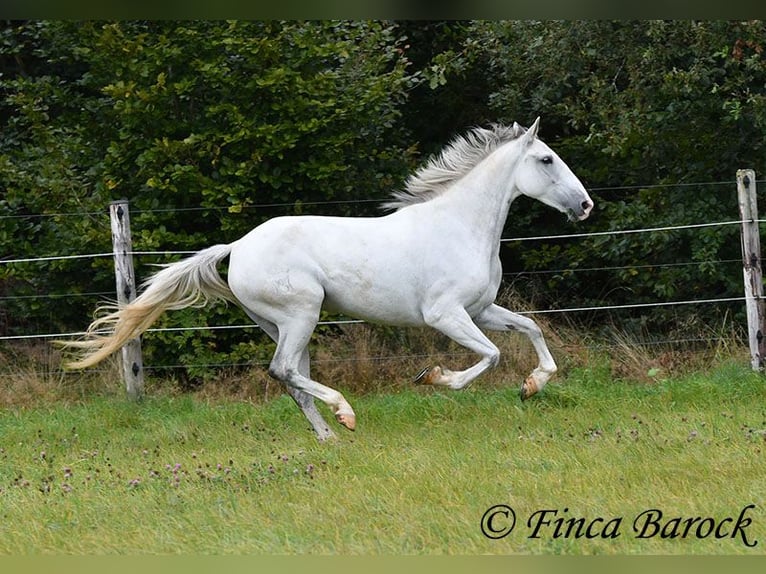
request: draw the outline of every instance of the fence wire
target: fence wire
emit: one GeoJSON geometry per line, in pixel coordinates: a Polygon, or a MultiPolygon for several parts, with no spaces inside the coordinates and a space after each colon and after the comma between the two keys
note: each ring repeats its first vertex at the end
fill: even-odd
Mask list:
{"type": "MultiPolygon", "coordinates": [[[[599,192],[610,192],[637,191],[651,189],[687,188],[721,186],[736,186],[736,179],[727,181],[693,182],[681,182],[673,183],[593,187],[587,188],[588,193],[599,192]]],[[[48,218],[83,217],[96,217],[108,214],[108,209],[101,211],[61,212],[38,214],[12,214],[0,215],[0,220],[48,218]]],[[[221,205],[221,206],[149,209],[132,209],[131,214],[178,213],[216,211],[231,213],[231,205],[221,205]]],[[[300,201],[301,207],[310,206],[357,205],[381,204],[388,201],[388,197],[377,199],[361,199],[310,201],[300,201]]],[[[242,211],[262,209],[295,208],[297,202],[270,202],[268,203],[257,203],[239,206],[242,211]]],[[[766,179],[756,179],[754,183],[759,184],[766,184],[766,179]]]]}
{"type": "MultiPolygon", "coordinates": [[[[763,218],[755,221],[730,220],[706,223],[567,234],[502,238],[501,243],[535,241],[549,241],[687,230],[766,222],[763,218]]],[[[516,311],[522,315],[535,315],[609,311],[613,310],[694,305],[706,305],[745,301],[746,297],[723,297],[712,299],[665,301],[647,303],[516,311]]],[[[691,265],[736,263],[740,260],[725,260],[605,267],[523,271],[503,274],[506,276],[515,276],[593,271],[610,271],[643,268],[658,268],[691,265]]],[[[24,264],[113,257],[113,252],[87,254],[53,255],[9,259],[0,259],[0,265],[24,264]]],[[[734,181],[697,183],[648,185],[593,188],[589,191],[624,191],[653,188],[735,185],[734,181]]],[[[50,340],[68,340],[85,336],[86,332],[30,334],[0,337],[0,341],[50,340]]],[[[153,328],[146,333],[189,331],[215,331],[259,328],[254,324],[213,326],[153,328]]],[[[109,296],[109,293],[66,293],[43,295],[11,296],[0,297],[0,301],[42,298],[99,297],[109,296]]],[[[100,216],[106,215],[106,210],[102,212],[59,213],[31,215],[1,215],[0,219],[100,216]]],[[[191,367],[240,367],[257,365],[257,362],[195,365],[162,365],[145,367],[146,371],[191,367]]],[[[134,210],[132,214],[174,212],[228,211],[228,206],[172,209],[134,210]]],[[[361,357],[353,359],[324,359],[330,362],[353,361],[392,361],[425,357],[420,355],[400,355],[402,356],[361,357]]],[[[132,251],[133,256],[159,257],[188,256],[196,251],[132,251]]],[[[312,206],[380,203],[381,200],[340,200],[332,201],[301,202],[301,206],[312,206]]],[[[645,343],[649,345],[660,344],[683,344],[709,342],[716,342],[716,337],[708,339],[688,338],[645,343]]],[[[243,206],[243,209],[286,208],[294,207],[295,203],[266,203],[243,206]]],[[[334,326],[365,323],[355,319],[339,319],[331,321],[323,321],[318,324],[334,326]]],[[[756,180],[756,183],[766,183],[766,180],[756,180]]],[[[459,353],[460,356],[471,353],[459,353]]]]}
{"type": "MultiPolygon", "coordinates": [[[[667,226],[663,227],[616,230],[570,234],[564,234],[507,238],[502,238],[500,243],[547,240],[572,239],[605,236],[614,236],[630,234],[672,231],[739,225],[746,223],[766,223],[764,219],[754,221],[732,220],[708,223],[667,226]]],[[[114,252],[50,256],[15,259],[0,259],[0,264],[12,264],[42,262],[65,260],[112,257],[114,252]]],[[[164,250],[162,251],[133,251],[128,254],[135,256],[158,256],[193,255],[198,251],[182,251],[164,250]]]]}

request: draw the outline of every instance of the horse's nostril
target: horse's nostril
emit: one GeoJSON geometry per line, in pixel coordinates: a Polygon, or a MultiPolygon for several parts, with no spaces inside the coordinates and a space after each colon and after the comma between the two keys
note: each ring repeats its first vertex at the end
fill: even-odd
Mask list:
{"type": "Polygon", "coordinates": [[[593,207],[593,205],[590,201],[586,200],[584,201],[583,201],[581,205],[583,210],[587,212],[588,211],[593,207]]]}

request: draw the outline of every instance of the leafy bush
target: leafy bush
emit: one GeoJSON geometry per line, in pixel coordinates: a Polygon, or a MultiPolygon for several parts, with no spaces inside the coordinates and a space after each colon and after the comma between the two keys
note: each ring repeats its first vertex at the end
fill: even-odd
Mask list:
{"type": "MultiPolygon", "coordinates": [[[[556,215],[534,204],[512,210],[510,236],[542,235],[572,232],[650,228],[738,220],[735,175],[739,168],[754,168],[759,175],[766,172],[763,132],[766,128],[766,59],[763,54],[764,22],[731,22],[653,21],[631,22],[582,21],[578,22],[485,22],[474,24],[477,43],[487,53],[497,84],[489,99],[498,120],[530,121],[542,115],[542,137],[554,146],[592,192],[597,207],[590,219],[577,228],[563,227],[556,215]]],[[[508,244],[505,249],[506,271],[526,271],[615,267],[619,270],[541,274],[518,284],[544,307],[638,303],[733,296],[741,294],[741,278],[736,262],[740,257],[737,226],[645,234],[605,236],[582,239],[508,244]]],[[[687,316],[688,310],[657,308],[634,311],[632,319],[662,331],[673,327],[673,315],[687,316]]],[[[722,309],[712,306],[693,311],[714,314],[722,309]]],[[[631,316],[622,310],[620,320],[631,316]]],[[[604,315],[590,320],[604,322],[604,315]]]]}
{"type": "MultiPolygon", "coordinates": [[[[332,213],[362,214],[373,206],[343,202],[381,198],[406,175],[411,158],[399,120],[401,104],[412,81],[394,24],[372,22],[33,22],[3,27],[0,113],[4,126],[0,140],[0,222],[4,258],[111,251],[106,205],[114,199],[130,199],[134,247],[138,251],[193,251],[217,242],[230,242],[272,215],[301,213],[309,203],[313,213],[331,210],[320,203],[332,202],[332,213]]],[[[3,292],[18,297],[63,292],[111,292],[114,286],[110,259],[1,267],[3,292]]],[[[34,330],[37,317],[50,330],[50,316],[62,328],[83,328],[94,306],[90,298],[63,308],[54,299],[13,299],[7,302],[7,332],[34,330]]],[[[204,361],[220,362],[220,354],[253,333],[217,333],[215,337],[200,333],[156,336],[158,344],[148,350],[150,361],[183,363],[187,352],[204,361]]],[[[182,324],[206,325],[208,321],[243,321],[239,311],[216,309],[174,318],[182,324]]],[[[139,259],[138,278],[149,275],[149,258],[139,259]]]]}
{"type": "MultiPolygon", "coordinates": [[[[7,21],[0,24],[0,258],[111,252],[107,204],[120,198],[129,198],[136,251],[191,251],[236,238],[269,217],[297,213],[364,215],[376,213],[375,202],[401,183],[415,163],[473,125],[517,121],[525,125],[542,115],[542,137],[558,151],[593,193],[597,208],[587,222],[574,227],[546,208],[523,198],[511,209],[507,237],[676,226],[737,219],[734,173],[742,167],[765,173],[766,63],[763,52],[766,24],[760,21],[619,21],[339,22],[7,21]]],[[[539,308],[564,308],[739,296],[740,288],[738,227],[722,227],[502,244],[501,253],[509,284],[539,308]]],[[[109,294],[115,290],[111,259],[0,265],[0,332],[10,334],[83,329],[95,305],[91,293],[109,294]]],[[[245,322],[244,316],[233,306],[174,314],[165,325],[202,327],[198,332],[151,334],[147,364],[224,363],[265,355],[270,345],[253,331],[204,331],[207,325],[245,322]]],[[[702,329],[720,313],[741,313],[742,304],[716,306],[639,308],[610,316],[600,313],[575,315],[576,322],[597,328],[618,320],[624,330],[687,333],[695,315],[702,329]]],[[[142,256],[137,260],[139,280],[167,258],[142,256]]]]}

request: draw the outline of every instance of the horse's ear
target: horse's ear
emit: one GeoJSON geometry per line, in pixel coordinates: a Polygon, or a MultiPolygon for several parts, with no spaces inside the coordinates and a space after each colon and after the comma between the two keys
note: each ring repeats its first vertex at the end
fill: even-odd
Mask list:
{"type": "Polygon", "coordinates": [[[529,145],[533,142],[537,134],[539,127],[540,119],[539,115],[532,125],[528,129],[524,135],[524,144],[529,145]]]}

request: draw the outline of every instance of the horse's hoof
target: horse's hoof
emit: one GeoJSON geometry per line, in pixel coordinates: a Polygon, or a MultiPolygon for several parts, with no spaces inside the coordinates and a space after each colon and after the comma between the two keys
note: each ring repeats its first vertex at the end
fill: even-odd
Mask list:
{"type": "Polygon", "coordinates": [[[339,414],[335,416],[338,422],[349,430],[354,431],[356,424],[356,419],[354,414],[339,414]]]}
{"type": "Polygon", "coordinates": [[[430,384],[430,379],[429,374],[432,369],[430,367],[426,367],[416,376],[413,382],[415,384],[430,384]]]}
{"type": "Polygon", "coordinates": [[[538,386],[534,379],[530,376],[523,382],[520,388],[520,400],[524,401],[538,392],[538,386]]]}
{"type": "Polygon", "coordinates": [[[320,431],[316,431],[317,440],[322,443],[337,439],[337,435],[330,429],[324,426],[320,431]]]}
{"type": "Polygon", "coordinates": [[[441,377],[442,373],[441,367],[427,367],[421,371],[414,381],[416,385],[433,385],[436,380],[441,377]]]}

